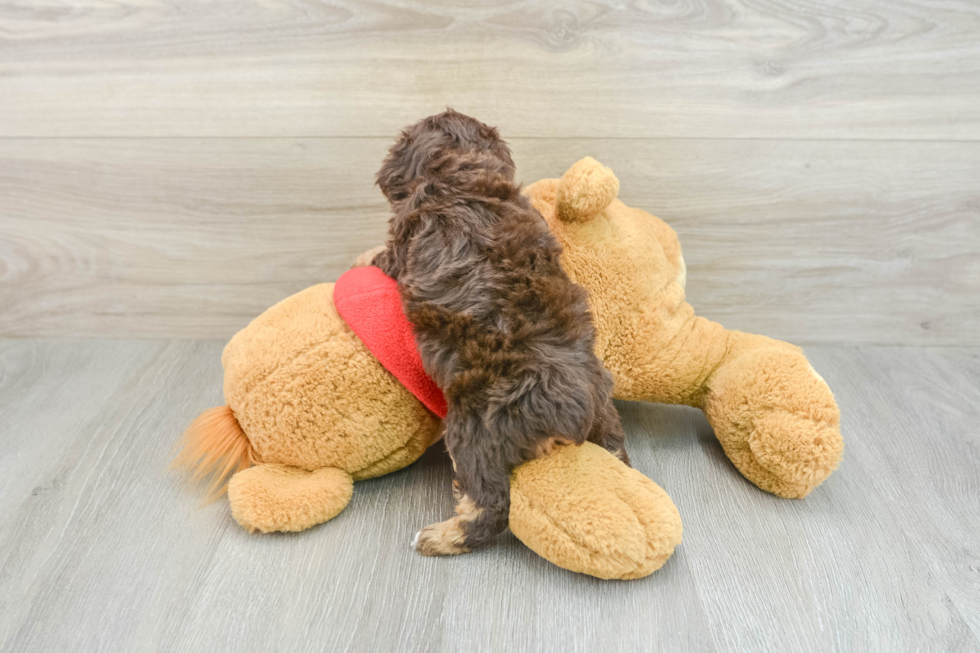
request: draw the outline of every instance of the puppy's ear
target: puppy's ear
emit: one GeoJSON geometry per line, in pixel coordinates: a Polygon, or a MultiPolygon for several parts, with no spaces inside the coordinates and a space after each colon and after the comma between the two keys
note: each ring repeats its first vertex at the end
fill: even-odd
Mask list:
{"type": "Polygon", "coordinates": [[[557,215],[564,222],[586,222],[590,220],[611,204],[618,194],[619,180],[611,170],[590,157],[585,157],[576,163],[562,176],[557,193],[557,215]]]}
{"type": "Polygon", "coordinates": [[[412,172],[416,163],[413,159],[414,140],[406,130],[391,148],[376,176],[376,182],[389,202],[403,201],[410,191],[409,186],[413,176],[412,172]]]}
{"type": "Polygon", "coordinates": [[[501,166],[499,172],[510,179],[513,179],[516,169],[510,148],[507,142],[501,138],[497,129],[479,122],[481,129],[481,135],[483,144],[495,159],[496,158],[501,166]]]}
{"type": "Polygon", "coordinates": [[[376,182],[390,202],[401,202],[410,196],[418,180],[423,177],[433,155],[445,147],[446,136],[440,132],[426,129],[427,125],[423,121],[402,132],[398,140],[391,148],[376,177],[376,182]]]}

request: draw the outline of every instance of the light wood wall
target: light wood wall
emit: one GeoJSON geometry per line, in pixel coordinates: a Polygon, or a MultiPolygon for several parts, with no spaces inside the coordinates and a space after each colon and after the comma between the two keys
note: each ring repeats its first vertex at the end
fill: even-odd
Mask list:
{"type": "Polygon", "coordinates": [[[371,181],[386,148],[400,127],[448,105],[497,125],[512,144],[523,181],[555,176],[586,153],[611,166],[622,179],[621,199],[657,214],[678,229],[689,267],[689,298],[701,313],[735,327],[802,343],[980,344],[980,4],[963,0],[837,0],[830,2],[706,0],[570,3],[519,2],[488,3],[243,1],[202,3],[123,0],[38,6],[0,1],[0,337],[227,338],[270,304],[311,284],[334,279],[358,253],[382,240],[387,208],[371,181]]]}

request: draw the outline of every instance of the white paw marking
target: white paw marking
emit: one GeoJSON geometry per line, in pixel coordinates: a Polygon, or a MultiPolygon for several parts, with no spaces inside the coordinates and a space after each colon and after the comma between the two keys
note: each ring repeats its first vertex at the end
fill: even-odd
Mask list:
{"type": "Polygon", "coordinates": [[[414,536],[411,542],[411,547],[414,551],[416,549],[419,541],[420,537],[422,531],[420,529],[414,536]]]}

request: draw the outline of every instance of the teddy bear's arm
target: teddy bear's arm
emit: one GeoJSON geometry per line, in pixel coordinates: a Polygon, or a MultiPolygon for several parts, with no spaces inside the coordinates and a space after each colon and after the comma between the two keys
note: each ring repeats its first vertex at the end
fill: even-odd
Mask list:
{"type": "Polygon", "coordinates": [[[588,442],[580,446],[558,446],[546,456],[522,464],[511,474],[511,502],[509,526],[514,535],[542,557],[563,568],[603,578],[629,579],[647,576],[661,567],[681,542],[682,530],[680,515],[666,492],[639,472],[628,467],[601,447],[588,442]]]}
{"type": "Polygon", "coordinates": [[[726,330],[720,325],[695,315],[690,305],[684,302],[674,310],[652,311],[639,318],[631,361],[617,373],[617,398],[687,404],[702,408],[729,458],[748,479],[763,489],[787,498],[802,498],[831,474],[842,456],[843,442],[840,434],[839,411],[830,388],[813,369],[798,347],[762,336],[726,330]]]}

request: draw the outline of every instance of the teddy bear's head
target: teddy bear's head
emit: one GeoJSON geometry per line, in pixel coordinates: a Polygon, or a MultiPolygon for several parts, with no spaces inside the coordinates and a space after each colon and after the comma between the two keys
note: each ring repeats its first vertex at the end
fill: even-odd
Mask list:
{"type": "Polygon", "coordinates": [[[610,348],[619,349],[628,340],[637,316],[660,307],[684,302],[685,267],[676,235],[666,223],[640,209],[629,207],[617,198],[619,181],[612,171],[590,156],[575,163],[560,179],[544,179],[527,187],[524,193],[543,216],[563,246],[562,265],[572,280],[588,288],[597,330],[597,352],[603,359],[610,348]]]}

